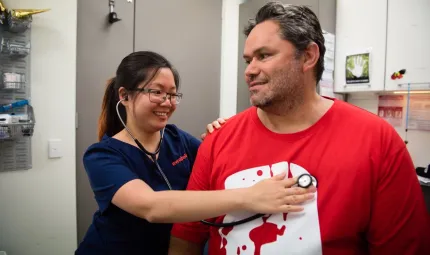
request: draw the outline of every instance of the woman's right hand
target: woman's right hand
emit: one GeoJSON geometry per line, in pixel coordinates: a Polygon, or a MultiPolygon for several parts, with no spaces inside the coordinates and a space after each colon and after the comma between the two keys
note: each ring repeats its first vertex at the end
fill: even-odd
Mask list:
{"type": "Polygon", "coordinates": [[[298,205],[304,202],[313,199],[316,188],[312,186],[306,189],[292,186],[297,183],[297,178],[289,178],[285,179],[286,173],[282,173],[271,178],[263,180],[252,186],[246,189],[244,209],[257,213],[268,214],[279,213],[298,212],[303,210],[303,206],[298,205]]]}

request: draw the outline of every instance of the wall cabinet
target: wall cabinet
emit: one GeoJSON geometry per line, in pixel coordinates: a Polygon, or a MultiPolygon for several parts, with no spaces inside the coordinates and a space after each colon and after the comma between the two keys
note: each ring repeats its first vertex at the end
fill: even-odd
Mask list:
{"type": "Polygon", "coordinates": [[[380,1],[362,0],[360,1],[337,1],[335,69],[335,82],[334,91],[340,93],[365,92],[375,92],[407,90],[407,84],[411,82],[411,90],[430,90],[430,48],[425,46],[430,40],[429,28],[430,24],[430,17],[427,13],[430,8],[430,0],[386,0],[380,1]],[[402,78],[393,79],[391,75],[403,69],[407,70],[402,78]],[[355,57],[354,54],[360,54],[368,52],[369,60],[365,54],[365,58],[355,57]],[[362,74],[360,78],[351,74],[362,74]],[[347,55],[351,59],[347,63],[347,55]],[[354,80],[361,80],[355,84],[354,80]]]}
{"type": "Polygon", "coordinates": [[[386,58],[386,30],[387,8],[387,0],[362,0],[358,1],[346,0],[337,1],[336,12],[336,26],[335,71],[335,83],[334,88],[335,92],[342,93],[364,91],[380,91],[384,89],[385,58],[386,58]],[[347,56],[351,56],[365,52],[369,52],[368,72],[369,82],[361,83],[351,83],[347,84],[346,79],[347,75],[346,64],[347,56]]]}
{"type": "Polygon", "coordinates": [[[430,0],[389,0],[388,7],[387,42],[386,70],[385,79],[385,90],[389,91],[400,90],[407,90],[407,83],[411,84],[411,90],[430,90],[430,48],[428,45],[430,41],[430,0]],[[393,72],[397,72],[402,69],[406,69],[405,75],[400,79],[391,79],[393,72]]]}

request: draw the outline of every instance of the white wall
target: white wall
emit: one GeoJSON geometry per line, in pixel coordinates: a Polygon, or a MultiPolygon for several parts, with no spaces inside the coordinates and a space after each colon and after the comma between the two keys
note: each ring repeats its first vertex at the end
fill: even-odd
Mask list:
{"type": "Polygon", "coordinates": [[[239,51],[238,41],[239,35],[239,5],[247,0],[223,0],[222,19],[222,28],[221,63],[220,108],[220,117],[229,117],[236,114],[237,102],[237,79],[238,61],[237,59],[239,51]]]}
{"type": "Polygon", "coordinates": [[[35,110],[36,126],[32,144],[33,158],[33,169],[26,171],[0,173],[0,250],[5,250],[8,255],[52,255],[73,254],[77,244],[76,218],[75,135],[76,44],[77,0],[72,0],[11,0],[5,1],[8,8],[52,8],[49,12],[34,16],[32,31],[31,82],[32,90],[32,97],[31,102],[35,110]],[[64,156],[59,159],[48,159],[48,140],[53,138],[62,139],[64,156]]]}

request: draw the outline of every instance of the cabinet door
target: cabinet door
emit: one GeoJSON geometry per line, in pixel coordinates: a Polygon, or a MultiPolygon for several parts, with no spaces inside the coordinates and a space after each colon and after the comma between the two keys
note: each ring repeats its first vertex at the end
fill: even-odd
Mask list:
{"type": "Polygon", "coordinates": [[[335,92],[341,93],[367,91],[382,91],[384,88],[385,68],[387,0],[370,0],[348,1],[337,1],[336,16],[335,71],[335,92]],[[364,53],[369,53],[368,58],[365,54],[360,58],[354,57],[364,53]],[[350,56],[348,62],[347,67],[347,56],[350,56]]]}
{"type": "Polygon", "coordinates": [[[386,73],[386,90],[392,91],[395,90],[407,90],[407,84],[411,82],[411,90],[430,90],[430,49],[429,45],[430,39],[430,0],[390,0],[388,6],[387,52],[386,73]],[[391,79],[392,74],[406,68],[406,72],[401,79],[391,79]]]}
{"type": "MultiPolygon", "coordinates": [[[[116,1],[115,10],[122,20],[112,25],[107,25],[107,2],[82,0],[77,1],[77,40],[76,73],[76,104],[78,128],[76,130],[76,184],[77,206],[78,242],[82,241],[93,219],[94,212],[99,208],[94,199],[94,195],[89,182],[88,176],[82,161],[82,156],[91,144],[97,142],[97,128],[99,115],[107,80],[115,75],[116,70],[121,60],[133,50],[133,21],[134,5],[125,1],[116,1]]],[[[48,30],[43,33],[53,32],[48,30]]]]}

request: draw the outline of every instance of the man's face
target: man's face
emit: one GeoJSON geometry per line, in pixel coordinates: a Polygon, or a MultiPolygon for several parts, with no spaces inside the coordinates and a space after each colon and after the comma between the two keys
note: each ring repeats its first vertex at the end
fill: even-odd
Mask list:
{"type": "Polygon", "coordinates": [[[258,107],[263,108],[281,104],[289,108],[295,107],[297,101],[303,97],[303,64],[301,60],[296,57],[296,48],[288,41],[281,38],[278,24],[273,21],[266,21],[255,26],[249,35],[245,43],[244,54],[244,58],[248,65],[245,71],[245,78],[249,87],[251,104],[258,107]]]}

